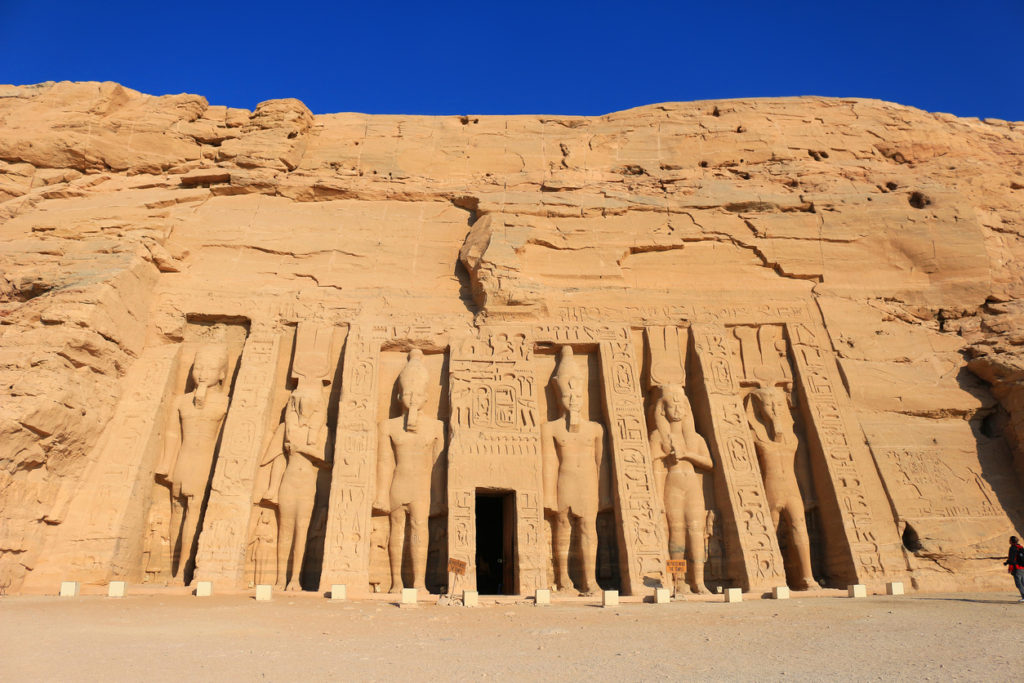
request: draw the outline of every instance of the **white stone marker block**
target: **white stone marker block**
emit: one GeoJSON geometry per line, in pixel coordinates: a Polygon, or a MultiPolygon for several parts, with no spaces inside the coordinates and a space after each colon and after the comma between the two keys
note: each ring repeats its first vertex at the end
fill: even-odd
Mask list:
{"type": "Polygon", "coordinates": [[[256,586],[256,592],[255,599],[258,601],[271,601],[272,597],[273,587],[268,584],[261,584],[256,586]]]}
{"type": "Polygon", "coordinates": [[[79,597],[80,586],[79,582],[71,581],[66,581],[61,583],[59,597],[79,597]]]}
{"type": "Polygon", "coordinates": [[[195,596],[200,597],[208,597],[212,596],[213,588],[212,582],[208,581],[197,581],[195,596]]]}
{"type": "Polygon", "coordinates": [[[537,589],[535,595],[535,606],[551,605],[551,593],[550,589],[537,589]]]}
{"type": "Polygon", "coordinates": [[[332,584],[330,591],[330,599],[333,601],[343,601],[347,600],[347,584],[332,584]]]}
{"type": "Polygon", "coordinates": [[[108,585],[108,597],[117,598],[122,598],[126,596],[126,582],[122,581],[111,581],[108,585]]]}
{"type": "Polygon", "coordinates": [[[657,588],[655,591],[655,604],[666,604],[670,603],[671,599],[671,593],[670,589],[666,588],[657,588]]]}
{"type": "Polygon", "coordinates": [[[887,595],[895,596],[898,595],[904,595],[904,583],[896,581],[898,582],[890,582],[886,584],[886,591],[887,595]]]}
{"type": "Polygon", "coordinates": [[[619,605],[619,595],[618,591],[612,591],[608,590],[602,592],[602,603],[603,607],[613,607],[619,605]]]}
{"type": "Polygon", "coordinates": [[[478,591],[465,590],[463,593],[463,606],[468,607],[475,607],[479,606],[479,596],[478,591]]]}
{"type": "Polygon", "coordinates": [[[413,588],[403,588],[401,595],[401,605],[416,605],[417,601],[418,593],[417,589],[413,588]]]}
{"type": "Polygon", "coordinates": [[[773,588],[772,593],[773,599],[779,600],[790,599],[790,589],[786,586],[778,586],[773,588]]]}
{"type": "Polygon", "coordinates": [[[848,587],[848,597],[853,598],[862,598],[867,597],[866,586],[862,584],[853,584],[848,587]]]}
{"type": "Polygon", "coordinates": [[[724,598],[726,603],[735,603],[742,602],[742,589],[738,588],[727,588],[724,592],[724,598]]]}

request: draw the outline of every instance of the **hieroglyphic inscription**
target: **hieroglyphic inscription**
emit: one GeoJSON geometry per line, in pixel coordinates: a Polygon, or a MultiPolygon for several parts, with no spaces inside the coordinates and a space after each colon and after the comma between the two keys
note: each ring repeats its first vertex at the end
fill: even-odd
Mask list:
{"type": "Polygon", "coordinates": [[[280,352],[280,333],[268,330],[254,330],[245,342],[217,457],[196,558],[195,580],[218,582],[226,586],[240,587],[244,585],[244,563],[250,519],[253,482],[263,444],[262,438],[269,425],[275,374],[280,352]]]}
{"type": "Polygon", "coordinates": [[[378,421],[377,396],[382,339],[371,330],[353,326],[346,341],[343,362],[341,400],[339,408],[323,564],[321,576],[321,590],[335,584],[347,584],[351,595],[367,590],[369,581],[371,519],[371,509],[375,479],[376,438],[378,421]]]}
{"type": "Polygon", "coordinates": [[[647,428],[632,336],[629,328],[622,327],[614,331],[613,337],[599,342],[600,363],[603,381],[603,397],[608,426],[616,490],[616,517],[622,533],[626,572],[622,575],[623,589],[627,594],[640,595],[646,579],[655,581],[664,579],[667,544],[660,516],[651,458],[647,438],[647,428]]]}
{"type": "Polygon", "coordinates": [[[981,466],[973,462],[974,467],[944,456],[943,452],[935,448],[890,448],[876,451],[879,465],[896,508],[901,518],[938,518],[953,519],[976,518],[1005,518],[1005,514],[992,487],[982,475],[981,466]]]}
{"type": "Polygon", "coordinates": [[[868,477],[874,477],[874,469],[855,420],[852,405],[838,376],[838,368],[828,348],[827,336],[823,328],[807,323],[787,324],[787,331],[798,381],[810,415],[809,435],[818,441],[839,505],[839,509],[858,581],[881,577],[902,570],[904,564],[894,550],[899,545],[894,526],[888,518],[881,524],[873,517],[868,488],[868,477]]]}
{"type": "Polygon", "coordinates": [[[451,348],[449,383],[452,414],[452,440],[449,449],[448,485],[449,489],[449,556],[466,562],[468,566],[467,586],[475,586],[475,490],[478,486],[515,492],[516,532],[517,536],[516,573],[519,592],[524,594],[545,587],[546,571],[541,498],[539,419],[537,401],[537,388],[532,366],[532,343],[525,332],[513,330],[485,330],[479,336],[460,339],[451,348]]]}
{"type": "Polygon", "coordinates": [[[811,319],[806,301],[784,301],[743,302],[724,304],[717,299],[697,300],[687,304],[667,303],[662,304],[609,306],[593,305],[568,305],[557,308],[557,318],[560,322],[571,326],[592,328],[600,323],[595,321],[619,321],[637,326],[675,326],[687,323],[703,322],[717,324],[749,324],[755,322],[762,324],[807,321],[811,319]]]}
{"type": "Polygon", "coordinates": [[[740,551],[733,569],[748,591],[786,584],[783,564],[754,449],[735,371],[736,361],[728,345],[726,328],[716,325],[694,325],[691,330],[712,417],[711,447],[729,502],[725,532],[740,551]]]}

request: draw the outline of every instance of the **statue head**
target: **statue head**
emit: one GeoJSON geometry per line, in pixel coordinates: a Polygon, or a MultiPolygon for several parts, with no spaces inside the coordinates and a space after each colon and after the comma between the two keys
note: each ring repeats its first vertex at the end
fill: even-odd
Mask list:
{"type": "Polygon", "coordinates": [[[407,429],[412,430],[417,429],[419,413],[426,401],[429,373],[423,361],[423,352],[418,349],[413,349],[409,352],[407,363],[399,375],[398,379],[399,391],[399,398],[407,415],[406,424],[407,429]]]}
{"type": "Polygon", "coordinates": [[[289,405],[290,409],[294,410],[299,417],[306,420],[323,411],[326,405],[324,399],[323,390],[314,384],[300,381],[298,388],[292,393],[289,399],[289,405]]]}
{"type": "Polygon", "coordinates": [[[586,377],[586,373],[575,358],[573,350],[570,346],[563,346],[559,353],[558,367],[554,377],[554,381],[563,410],[576,415],[582,411],[586,377]]]}
{"type": "Polygon", "coordinates": [[[679,384],[667,384],[662,386],[662,391],[661,402],[665,418],[670,422],[679,422],[685,419],[690,411],[689,402],[683,386],[679,384]]]}
{"type": "Polygon", "coordinates": [[[780,418],[788,414],[788,407],[785,393],[778,387],[770,386],[760,387],[751,392],[751,398],[754,402],[755,411],[770,425],[775,426],[780,418]]]}
{"type": "Polygon", "coordinates": [[[202,346],[198,349],[193,362],[191,374],[195,384],[194,403],[197,407],[202,408],[205,402],[207,392],[210,387],[222,386],[226,376],[228,364],[227,349],[224,345],[216,344],[202,346]]]}

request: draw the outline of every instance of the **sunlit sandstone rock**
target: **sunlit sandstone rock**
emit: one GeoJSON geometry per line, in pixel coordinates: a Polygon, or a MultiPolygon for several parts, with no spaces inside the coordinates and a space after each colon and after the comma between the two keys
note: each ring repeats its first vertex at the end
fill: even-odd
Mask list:
{"type": "Polygon", "coordinates": [[[210,105],[200,95],[148,96],[109,82],[0,87],[0,592],[52,593],[61,581],[217,585],[220,592],[266,584],[322,591],[344,584],[350,597],[409,586],[526,595],[552,589],[646,595],[667,584],[666,561],[687,559],[690,590],[844,587],[906,581],[917,589],[1006,587],[998,555],[1024,516],[1024,304],[1024,124],[952,117],[873,100],[802,98],[660,104],[599,117],[314,115],[293,98],[262,103],[253,112],[210,105]],[[545,476],[545,463],[576,462],[575,425],[601,436],[591,461],[608,483],[563,490],[574,476],[545,476]],[[557,354],[567,348],[575,360],[572,402],[561,387],[557,354]],[[416,359],[415,382],[400,380],[410,359],[416,359]],[[685,482],[671,473],[684,462],[694,466],[685,482]],[[680,409],[666,417],[666,386],[680,409]],[[465,575],[448,572],[449,558],[466,564],[465,575]]]}

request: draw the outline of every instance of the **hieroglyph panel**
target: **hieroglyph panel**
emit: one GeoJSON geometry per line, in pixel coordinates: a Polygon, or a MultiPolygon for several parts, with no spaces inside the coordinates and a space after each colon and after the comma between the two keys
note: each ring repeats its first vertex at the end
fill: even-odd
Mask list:
{"type": "Polygon", "coordinates": [[[381,347],[383,339],[372,331],[358,325],[351,328],[345,346],[343,362],[341,400],[339,408],[323,564],[320,589],[327,590],[334,584],[347,584],[350,596],[357,596],[369,590],[371,516],[377,444],[377,397],[381,347]]]}

